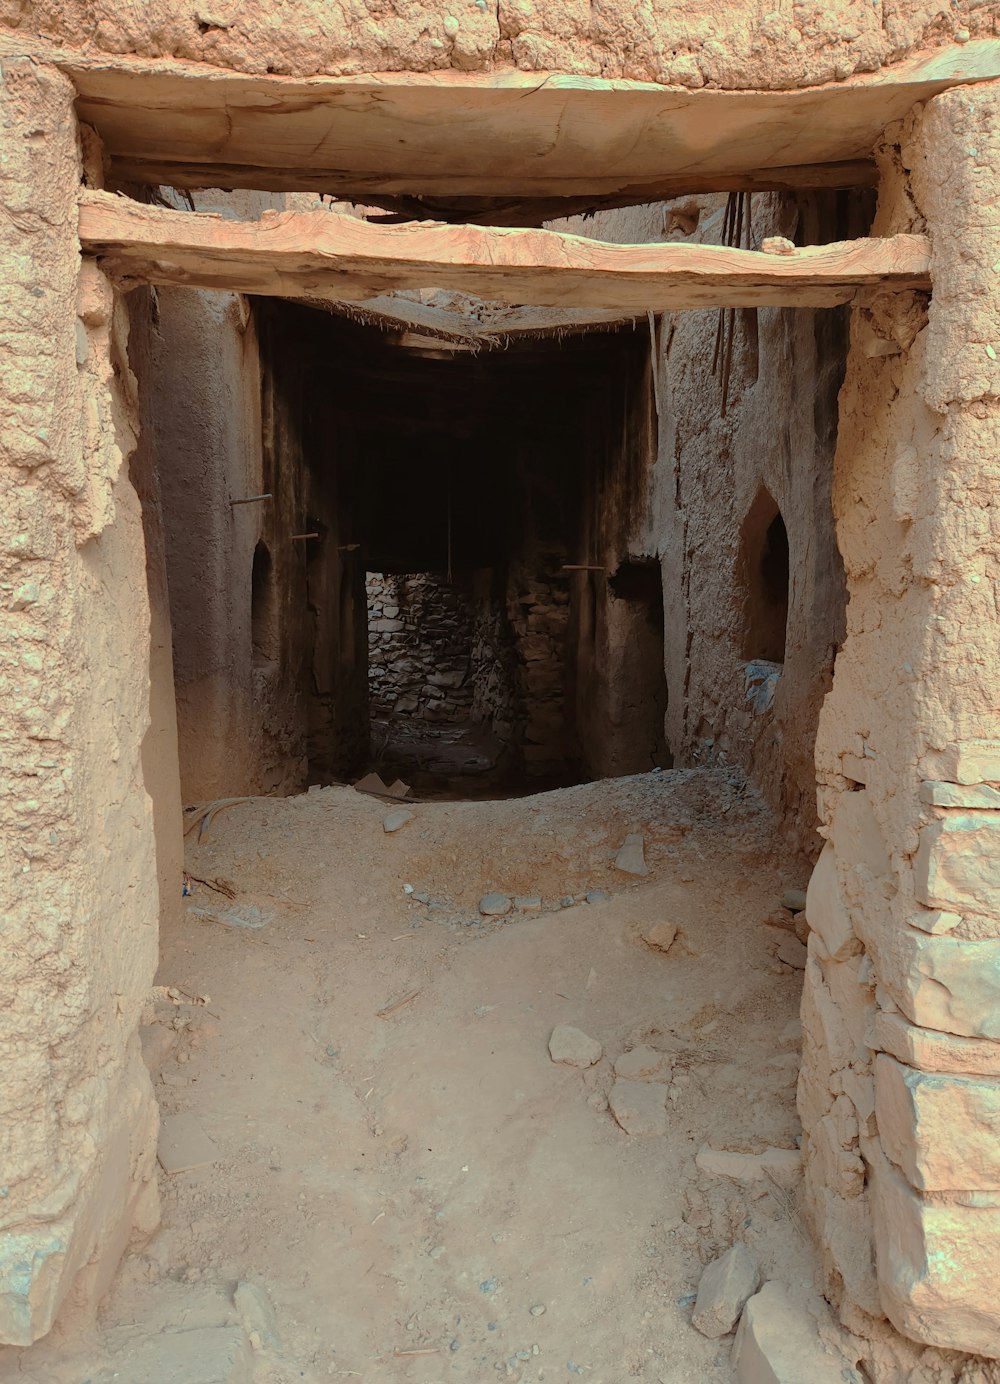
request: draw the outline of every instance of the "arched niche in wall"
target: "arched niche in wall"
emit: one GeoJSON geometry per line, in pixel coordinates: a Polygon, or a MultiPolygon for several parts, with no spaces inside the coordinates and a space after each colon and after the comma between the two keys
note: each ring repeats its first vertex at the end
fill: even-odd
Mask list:
{"type": "Polygon", "coordinates": [[[277,605],[272,558],[266,544],[261,539],[254,549],[251,578],[251,629],[252,663],[255,668],[266,668],[277,662],[279,646],[277,605]]]}
{"type": "Polygon", "coordinates": [[[761,486],[743,521],[738,572],[742,593],[743,628],[742,655],[745,660],[783,664],[785,657],[789,593],[789,550],[787,530],[778,505],[766,487],[761,486]]]}

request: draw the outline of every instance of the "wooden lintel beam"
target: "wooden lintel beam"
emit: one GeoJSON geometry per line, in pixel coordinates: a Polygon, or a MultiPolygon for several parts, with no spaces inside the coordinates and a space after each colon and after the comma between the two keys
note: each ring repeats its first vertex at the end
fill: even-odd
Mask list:
{"type": "Polygon", "coordinates": [[[145,205],[106,193],[90,192],[82,195],[78,228],[83,251],[98,256],[109,273],[124,285],[150,282],[317,300],[362,300],[397,289],[445,288],[505,304],[613,309],[636,312],[726,306],[830,306],[849,302],[861,288],[930,289],[929,245],[925,236],[907,235],[807,247],[784,255],[688,243],[614,245],[550,231],[487,228],[420,223],[385,228],[326,210],[266,213],[258,222],[238,222],[212,214],[184,212],[145,205]]]}
{"type": "Polygon", "coordinates": [[[832,190],[877,186],[878,174],[874,159],[860,159],[711,174],[692,172],[624,182],[620,175],[594,175],[585,170],[558,180],[550,174],[520,174],[519,195],[508,204],[481,195],[483,176],[455,171],[420,177],[383,172],[252,164],[231,165],[210,161],[111,157],[111,174],[118,182],[191,189],[218,188],[230,190],[250,187],[267,191],[308,191],[346,201],[391,209],[412,201],[415,185],[421,197],[459,204],[464,201],[474,204],[460,209],[462,222],[496,225],[530,225],[590,211],[666,201],[681,197],[735,191],[767,192],[832,190]]]}

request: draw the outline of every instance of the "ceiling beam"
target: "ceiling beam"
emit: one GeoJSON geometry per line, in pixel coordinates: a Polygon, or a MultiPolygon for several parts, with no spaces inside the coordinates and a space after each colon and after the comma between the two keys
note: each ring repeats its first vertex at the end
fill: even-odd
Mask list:
{"type": "Polygon", "coordinates": [[[354,201],[418,198],[552,201],[577,210],[567,199],[648,201],[698,192],[870,184],[871,153],[886,127],[919,103],[952,86],[1000,77],[1000,39],[985,39],[939,49],[842,82],[790,91],[728,91],[666,87],[654,83],[506,70],[486,74],[445,71],[299,79],[236,73],[199,64],[66,53],[58,62],[77,86],[79,116],[99,131],[116,178],[185,186],[317,191],[354,201]]]}
{"type": "Polygon", "coordinates": [[[214,214],[183,212],[139,203],[107,193],[83,193],[78,217],[81,249],[100,258],[106,271],[124,286],[152,282],[310,300],[362,300],[400,289],[449,289],[497,302],[555,308],[593,308],[637,312],[727,306],[832,306],[850,301],[861,288],[930,289],[929,242],[924,236],[909,235],[809,246],[784,255],[689,243],[615,245],[548,231],[415,224],[398,227],[380,227],[328,210],[265,213],[259,222],[238,222],[214,214]]]}

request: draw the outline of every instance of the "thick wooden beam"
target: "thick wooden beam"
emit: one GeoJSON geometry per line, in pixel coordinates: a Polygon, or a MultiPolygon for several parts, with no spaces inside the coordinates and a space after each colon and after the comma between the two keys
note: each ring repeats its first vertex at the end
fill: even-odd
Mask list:
{"type": "Polygon", "coordinates": [[[724,306],[830,306],[850,301],[859,289],[873,287],[930,289],[929,246],[925,237],[906,235],[803,248],[785,255],[695,244],[613,245],[549,231],[416,224],[384,228],[326,210],[268,213],[259,222],[239,222],[212,214],[184,212],[145,205],[106,193],[92,192],[82,195],[78,232],[83,250],[100,258],[106,270],[123,284],[154,282],[314,300],[365,300],[395,289],[445,288],[504,303],[550,307],[597,308],[633,312],[724,306]]]}
{"type": "Polygon", "coordinates": [[[846,81],[792,91],[727,91],[662,87],[652,83],[506,70],[485,74],[450,71],[301,79],[233,73],[195,64],[66,54],[60,63],[79,89],[78,112],[101,133],[115,177],[175,185],[317,191],[357,201],[413,198],[556,199],[572,210],[566,199],[622,199],[639,202],[703,191],[854,185],[872,180],[871,153],[883,130],[914,105],[954,85],[1000,77],[1000,40],[986,39],[943,48],[846,81]]]}

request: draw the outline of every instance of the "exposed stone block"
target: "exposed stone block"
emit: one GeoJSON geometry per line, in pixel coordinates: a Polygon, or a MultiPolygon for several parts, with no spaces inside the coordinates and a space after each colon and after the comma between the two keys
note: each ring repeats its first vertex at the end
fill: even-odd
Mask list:
{"type": "Polygon", "coordinates": [[[935,778],[961,785],[992,783],[1000,784],[1000,741],[983,739],[951,744],[942,751],[927,755],[927,762],[932,764],[935,778]]]}
{"type": "Polygon", "coordinates": [[[897,1329],[916,1341],[1000,1359],[1000,1302],[995,1283],[1000,1254],[1000,1206],[968,1206],[940,1198],[930,1201],[913,1189],[875,1146],[865,1151],[870,1167],[877,1273],[882,1307],[897,1329]]]}
{"type": "Polygon", "coordinates": [[[921,786],[920,796],[922,803],[945,808],[990,809],[1000,809],[1000,790],[985,784],[962,785],[935,781],[925,781],[921,786]]]}
{"type": "Polygon", "coordinates": [[[793,1303],[783,1285],[771,1281],[747,1302],[733,1348],[733,1363],[737,1384],[812,1384],[844,1384],[844,1360],[828,1350],[821,1340],[814,1322],[805,1311],[793,1303]]]}
{"type": "MultiPolygon", "coordinates": [[[[817,1159],[821,1183],[842,1198],[849,1199],[860,1195],[864,1187],[865,1169],[859,1152],[842,1146],[840,1127],[832,1111],[818,1122],[808,1133],[808,1157],[817,1159]]],[[[857,1131],[857,1122],[855,1117],[853,1126],[857,1131]]],[[[837,1101],[845,1100],[841,1095],[837,1101]]]]}
{"type": "Polygon", "coordinates": [[[827,1053],[830,1072],[845,1066],[851,1061],[853,1045],[842,1015],[824,982],[819,964],[813,959],[815,938],[810,936],[809,948],[810,958],[806,966],[801,1012],[804,1040],[804,1053],[808,1056],[810,1045],[827,1053]]]}
{"type": "Polygon", "coordinates": [[[969,811],[949,814],[921,829],[919,846],[914,861],[914,879],[916,898],[929,907],[954,911],[970,910],[980,913],[1000,913],[1000,813],[969,811]]]}
{"type": "Polygon", "coordinates": [[[883,1150],[915,1187],[927,1191],[1000,1190],[1000,1082],[988,1078],[920,1072],[883,1053],[877,1056],[875,1068],[876,1113],[883,1150]]]}
{"type": "Polygon", "coordinates": [[[880,978],[904,1013],[917,1025],[944,1033],[1000,1040],[1000,939],[965,940],[947,936],[932,936],[903,928],[896,939],[892,954],[887,953],[881,964],[880,978]]]}
{"type": "Polygon", "coordinates": [[[961,915],[953,912],[936,909],[923,908],[911,915],[908,920],[912,926],[930,934],[942,935],[954,930],[961,921],[961,915]]]}
{"type": "Polygon", "coordinates": [[[758,1289],[760,1278],[756,1262],[746,1246],[739,1242],[707,1266],[702,1275],[691,1322],[700,1333],[710,1338],[724,1337],[735,1328],[747,1301],[758,1289]]]}
{"type": "Polygon", "coordinates": [[[836,960],[842,959],[860,950],[861,945],[854,933],[849,915],[842,899],[837,874],[836,854],[833,845],[828,842],[824,847],[810,879],[806,899],[806,914],[810,928],[819,934],[830,957],[836,960]]]}
{"type": "Polygon", "coordinates": [[[896,1057],[900,1062],[927,1072],[951,1072],[975,1075],[1000,1076],[1000,1044],[986,1039],[961,1037],[936,1032],[910,1023],[899,1013],[880,1013],[875,1016],[874,1041],[878,1048],[896,1057]]]}

